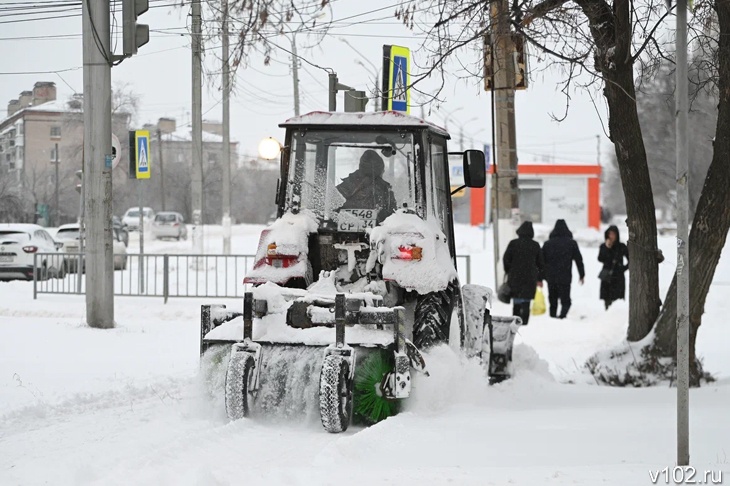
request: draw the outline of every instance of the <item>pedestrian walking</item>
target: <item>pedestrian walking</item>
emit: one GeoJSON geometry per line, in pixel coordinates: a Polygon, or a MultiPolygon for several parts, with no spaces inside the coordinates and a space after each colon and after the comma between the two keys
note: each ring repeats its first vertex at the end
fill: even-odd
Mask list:
{"type": "Polygon", "coordinates": [[[572,266],[574,261],[578,271],[581,286],[584,282],[585,272],[582,256],[578,246],[564,219],[559,219],[542,248],[545,264],[544,279],[548,285],[549,315],[554,318],[564,319],[567,315],[572,303],[571,297],[572,273],[572,266]],[[560,312],[558,315],[558,303],[560,303],[560,312]]]}
{"type": "Polygon", "coordinates": [[[599,279],[601,280],[600,293],[600,299],[605,302],[605,308],[608,309],[613,302],[619,299],[625,299],[625,272],[628,268],[629,255],[627,246],[620,241],[619,231],[617,226],[610,226],[605,233],[605,242],[601,245],[599,250],[598,261],[602,263],[603,267],[599,274],[599,279]],[[626,262],[624,265],[624,258],[626,262]]]}
{"type": "Polygon", "coordinates": [[[542,286],[540,276],[544,266],[543,254],[539,244],[534,239],[534,230],[531,222],[524,222],[517,231],[518,238],[509,242],[503,257],[503,264],[513,303],[513,315],[521,317],[523,325],[528,325],[530,313],[530,302],[534,298],[537,286],[542,286]]]}

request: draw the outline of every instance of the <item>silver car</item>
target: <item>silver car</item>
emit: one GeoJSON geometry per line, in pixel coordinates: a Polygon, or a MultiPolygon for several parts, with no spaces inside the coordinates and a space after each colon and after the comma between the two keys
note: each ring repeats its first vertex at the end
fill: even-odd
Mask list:
{"type": "Polygon", "coordinates": [[[152,234],[156,239],[169,238],[174,238],[178,240],[187,240],[187,230],[182,214],[175,212],[161,212],[156,214],[152,224],[152,234]]]}

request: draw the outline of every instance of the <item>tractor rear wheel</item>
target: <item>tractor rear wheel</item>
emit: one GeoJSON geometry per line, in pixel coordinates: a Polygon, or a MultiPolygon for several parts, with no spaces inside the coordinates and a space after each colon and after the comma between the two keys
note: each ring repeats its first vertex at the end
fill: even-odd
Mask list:
{"type": "Polygon", "coordinates": [[[250,412],[249,395],[249,391],[255,367],[255,359],[250,353],[233,351],[230,357],[226,375],[225,392],[225,399],[226,411],[229,419],[234,420],[249,416],[250,412]]]}
{"type": "Polygon", "coordinates": [[[419,295],[416,305],[414,318],[413,341],[417,348],[425,349],[441,343],[448,343],[451,318],[456,295],[455,290],[456,284],[452,282],[447,288],[441,291],[419,295]]]}
{"type": "Polygon", "coordinates": [[[341,356],[331,355],[325,357],[320,376],[320,388],[319,393],[321,421],[324,428],[331,433],[338,433],[347,430],[352,417],[353,399],[353,388],[348,361],[341,356]]]}

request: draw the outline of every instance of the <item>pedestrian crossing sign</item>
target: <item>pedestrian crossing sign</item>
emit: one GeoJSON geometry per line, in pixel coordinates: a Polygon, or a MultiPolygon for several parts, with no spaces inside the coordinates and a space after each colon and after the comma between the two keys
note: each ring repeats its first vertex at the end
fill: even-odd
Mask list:
{"type": "Polygon", "coordinates": [[[134,170],[134,178],[139,179],[150,179],[151,174],[150,139],[150,134],[148,130],[137,130],[130,132],[130,158],[133,158],[134,170]]]}
{"type": "Polygon", "coordinates": [[[409,70],[410,60],[410,51],[407,47],[385,45],[384,48],[384,60],[385,66],[383,84],[386,101],[385,107],[388,110],[403,112],[407,114],[410,112],[410,74],[409,70]]]}

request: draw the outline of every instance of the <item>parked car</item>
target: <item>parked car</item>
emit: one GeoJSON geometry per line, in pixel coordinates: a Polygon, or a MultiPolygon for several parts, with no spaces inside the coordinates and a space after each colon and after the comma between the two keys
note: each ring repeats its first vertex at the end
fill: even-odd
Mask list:
{"type": "MultiPolygon", "coordinates": [[[[33,280],[34,276],[34,258],[36,253],[51,254],[58,254],[60,246],[43,227],[33,224],[0,224],[0,279],[4,280],[17,279],[33,280]]],[[[44,280],[50,277],[64,278],[66,271],[63,259],[60,255],[45,255],[40,259],[36,275],[38,279],[44,280]]]]}
{"type": "Polygon", "coordinates": [[[117,216],[112,216],[112,222],[113,228],[119,232],[121,239],[127,247],[129,244],[129,233],[128,226],[117,216]]]}
{"type": "Polygon", "coordinates": [[[182,214],[175,212],[161,212],[156,214],[152,227],[152,231],[154,238],[158,239],[167,238],[175,238],[179,241],[180,239],[187,240],[187,230],[182,214]]]}
{"type": "MultiPolygon", "coordinates": [[[[128,231],[138,231],[140,219],[139,207],[133,207],[128,209],[122,219],[122,222],[127,225],[128,231]]],[[[154,219],[155,213],[153,209],[149,207],[143,207],[143,217],[145,228],[148,228],[150,224],[154,219]]]]}
{"type": "MultiPolygon", "coordinates": [[[[63,225],[57,230],[56,239],[63,244],[62,251],[65,253],[80,253],[80,243],[79,224],[69,224],[63,225]]],[[[113,228],[114,237],[113,241],[114,267],[115,270],[126,269],[127,264],[126,245],[122,239],[121,233],[115,228],[113,228]]],[[[68,256],[65,260],[67,269],[72,272],[77,272],[79,257],[68,256]]],[[[82,261],[82,272],[86,269],[82,261]]]]}

